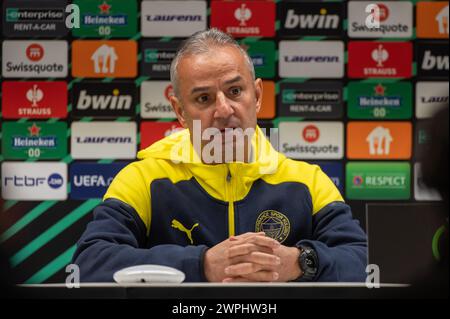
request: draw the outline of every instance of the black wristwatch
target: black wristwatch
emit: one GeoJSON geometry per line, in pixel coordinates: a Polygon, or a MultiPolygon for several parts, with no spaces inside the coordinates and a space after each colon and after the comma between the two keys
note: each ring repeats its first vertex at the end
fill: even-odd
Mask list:
{"type": "Polygon", "coordinates": [[[303,272],[302,276],[297,280],[302,281],[313,281],[317,273],[318,265],[319,267],[317,254],[314,249],[308,246],[304,245],[299,245],[296,247],[300,249],[299,263],[300,267],[303,272]]]}

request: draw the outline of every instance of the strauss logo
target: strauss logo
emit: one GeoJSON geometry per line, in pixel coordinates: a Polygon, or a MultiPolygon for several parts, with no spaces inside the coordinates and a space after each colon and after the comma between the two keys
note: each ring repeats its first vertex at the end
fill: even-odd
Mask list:
{"type": "Polygon", "coordinates": [[[38,102],[42,101],[43,97],[44,99],[44,94],[42,90],[36,85],[34,85],[31,89],[27,91],[26,96],[27,100],[32,103],[31,107],[38,107],[38,102]]]}
{"type": "Polygon", "coordinates": [[[246,22],[252,17],[252,13],[250,9],[246,7],[246,4],[242,4],[240,8],[236,9],[236,10],[234,14],[235,18],[240,21],[240,26],[246,26],[246,22]]]}
{"type": "Polygon", "coordinates": [[[384,65],[383,63],[387,61],[389,57],[389,54],[387,50],[380,44],[377,49],[373,50],[371,56],[373,60],[377,63],[377,67],[384,67],[384,65]]]}

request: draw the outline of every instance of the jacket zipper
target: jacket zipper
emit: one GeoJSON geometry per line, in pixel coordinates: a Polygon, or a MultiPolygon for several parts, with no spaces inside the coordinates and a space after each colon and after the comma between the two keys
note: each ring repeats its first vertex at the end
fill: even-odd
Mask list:
{"type": "Polygon", "coordinates": [[[235,225],[234,204],[234,196],[233,183],[233,179],[229,168],[227,168],[226,185],[226,191],[229,204],[228,205],[228,215],[229,233],[229,237],[234,236],[235,234],[235,225]]]}

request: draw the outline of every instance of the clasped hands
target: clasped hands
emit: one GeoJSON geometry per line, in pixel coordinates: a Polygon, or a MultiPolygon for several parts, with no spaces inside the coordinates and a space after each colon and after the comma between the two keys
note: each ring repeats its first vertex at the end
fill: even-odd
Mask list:
{"type": "Polygon", "coordinates": [[[298,261],[300,252],[298,248],[283,246],[278,241],[266,236],[264,232],[256,233],[249,232],[238,236],[233,236],[211,248],[206,251],[204,259],[204,268],[206,279],[210,282],[287,282],[299,278],[302,274],[298,261]]]}

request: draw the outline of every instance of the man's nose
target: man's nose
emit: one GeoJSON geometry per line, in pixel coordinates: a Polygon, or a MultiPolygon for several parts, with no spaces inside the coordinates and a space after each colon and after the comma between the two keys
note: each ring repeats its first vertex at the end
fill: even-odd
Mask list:
{"type": "Polygon", "coordinates": [[[222,92],[218,92],[217,94],[216,101],[216,109],[214,114],[214,118],[227,118],[231,116],[234,112],[233,108],[226,97],[222,92]]]}

